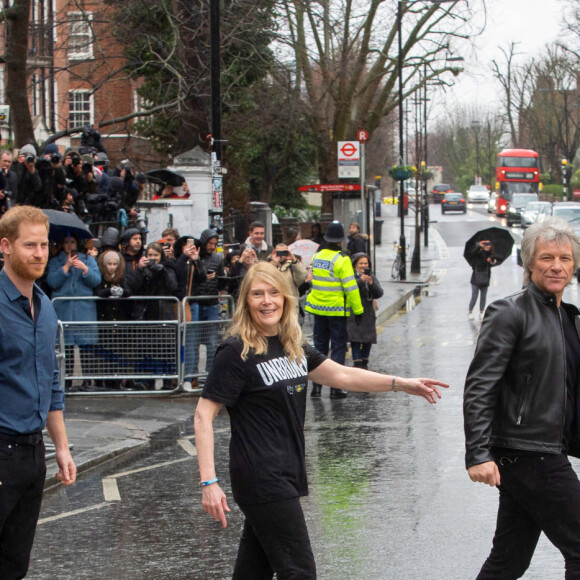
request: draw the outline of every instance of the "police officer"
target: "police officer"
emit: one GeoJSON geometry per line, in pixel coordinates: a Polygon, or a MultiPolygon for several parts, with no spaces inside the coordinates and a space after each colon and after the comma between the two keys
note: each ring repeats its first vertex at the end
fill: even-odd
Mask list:
{"type": "MultiPolygon", "coordinates": [[[[313,334],[314,346],[320,352],[328,356],[330,343],[330,359],[344,366],[348,339],[347,320],[352,311],[357,318],[357,324],[363,313],[363,308],[358,287],[350,258],[342,253],[341,244],[345,238],[343,225],[337,220],[329,225],[319,250],[312,258],[312,289],[308,296],[305,309],[314,315],[314,329],[313,334]]],[[[330,398],[346,398],[347,392],[339,389],[331,388],[330,398]]],[[[320,397],[321,385],[314,382],[311,397],[320,397]]]]}

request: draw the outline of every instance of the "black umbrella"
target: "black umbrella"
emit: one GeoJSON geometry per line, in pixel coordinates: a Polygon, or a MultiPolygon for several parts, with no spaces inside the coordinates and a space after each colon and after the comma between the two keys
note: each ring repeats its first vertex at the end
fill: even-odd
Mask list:
{"type": "Polygon", "coordinates": [[[155,183],[162,183],[173,186],[177,187],[181,186],[186,181],[184,177],[180,174],[171,170],[165,169],[155,169],[145,173],[149,180],[155,183]]]}
{"type": "Polygon", "coordinates": [[[78,239],[90,239],[94,237],[88,228],[76,214],[53,210],[43,210],[49,220],[49,240],[56,242],[60,242],[69,236],[78,239]]]}
{"type": "Polygon", "coordinates": [[[473,267],[475,266],[476,251],[480,241],[489,240],[493,246],[493,256],[495,259],[494,266],[502,263],[511,254],[514,242],[512,235],[508,230],[496,227],[491,227],[477,232],[465,243],[464,256],[468,263],[473,267]]]}

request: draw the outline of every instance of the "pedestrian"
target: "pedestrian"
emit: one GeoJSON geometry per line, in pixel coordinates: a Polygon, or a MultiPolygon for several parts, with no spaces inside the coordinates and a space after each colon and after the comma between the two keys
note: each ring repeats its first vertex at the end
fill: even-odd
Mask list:
{"type": "Polygon", "coordinates": [[[245,246],[253,249],[257,256],[258,260],[266,260],[270,255],[272,251],[272,247],[265,240],[265,225],[259,221],[253,221],[249,227],[249,235],[245,242],[245,246]]]}
{"type": "Polygon", "coordinates": [[[347,252],[351,257],[359,253],[366,253],[368,249],[368,235],[360,233],[360,225],[356,222],[354,222],[349,225],[349,233],[347,245],[347,252]]]}
{"type": "Polygon", "coordinates": [[[376,300],[383,296],[383,290],[378,280],[371,272],[369,258],[364,252],[352,256],[354,271],[364,311],[360,325],[355,324],[354,317],[349,317],[347,326],[348,330],[348,338],[351,344],[351,349],[354,366],[367,369],[372,345],[377,343],[376,320],[376,300]]]}
{"type": "Polygon", "coordinates": [[[218,241],[218,234],[216,230],[209,228],[202,232],[198,243],[200,261],[206,275],[205,280],[198,282],[194,281],[192,293],[193,298],[190,303],[192,322],[205,322],[210,324],[194,325],[192,341],[193,371],[193,375],[198,375],[200,346],[203,342],[206,346],[206,372],[210,373],[215,353],[218,343],[218,323],[220,312],[219,294],[221,289],[226,286],[226,279],[222,252],[216,252],[218,241]]]}
{"type": "Polygon", "coordinates": [[[580,456],[579,386],[580,374],[580,340],[577,323],[580,311],[576,306],[563,302],[562,295],[580,261],[580,242],[570,224],[560,218],[547,217],[543,223],[531,225],[524,233],[521,249],[524,272],[524,289],[510,296],[493,302],[487,308],[474,355],[466,379],[464,397],[464,422],[466,441],[466,466],[471,480],[499,487],[499,505],[495,535],[491,551],[478,576],[479,580],[520,578],[528,568],[541,532],[563,553],[566,565],[566,579],[580,579],[580,483],[567,455],[580,456]]]}
{"type": "Polygon", "coordinates": [[[40,209],[24,206],[10,209],[0,221],[0,246],[6,264],[0,274],[0,300],[2,304],[2,323],[0,327],[0,388],[2,404],[0,410],[0,577],[7,580],[18,579],[26,576],[42,499],[46,473],[45,450],[42,431],[46,427],[54,445],[58,470],[56,478],[66,486],[75,482],[76,468],[70,453],[63,416],[64,397],[59,384],[58,366],[54,348],[57,336],[58,322],[55,311],[49,299],[33,282],[43,274],[48,258],[48,219],[40,209]]]}
{"type": "Polygon", "coordinates": [[[223,405],[227,408],[231,421],[230,474],[233,497],[244,514],[245,520],[232,580],[272,579],[275,572],[278,578],[299,578],[303,580],[316,578],[316,566],[299,498],[308,494],[303,433],[308,379],[343,389],[373,392],[399,390],[426,398],[429,403],[435,403],[440,394],[438,386],[448,386],[433,379],[405,379],[342,366],[330,360],[305,343],[297,318],[296,300],[286,278],[272,264],[260,262],[251,268],[244,279],[229,335],[216,354],[214,369],[207,380],[195,412],[195,435],[201,480],[203,509],[226,528],[227,497],[219,485],[214,460],[213,421],[223,405]]]}
{"type": "MultiPolygon", "coordinates": [[[[348,340],[347,321],[352,311],[358,318],[354,321],[360,324],[363,308],[357,283],[355,279],[351,260],[341,252],[341,244],[344,239],[344,228],[340,222],[334,221],[329,225],[322,244],[312,258],[312,288],[307,298],[305,310],[314,315],[313,340],[315,348],[324,355],[328,354],[330,348],[332,360],[344,366],[348,340]]],[[[347,391],[331,388],[330,394],[331,398],[346,398],[347,391]]],[[[314,383],[311,396],[320,398],[322,384],[314,383]]]]}
{"type": "Polygon", "coordinates": [[[308,238],[311,240],[318,244],[319,244],[323,243],[324,239],[324,235],[322,233],[321,223],[316,222],[312,224],[311,229],[311,236],[308,238]]]}
{"type": "MultiPolygon", "coordinates": [[[[78,300],[79,297],[92,297],[94,290],[102,280],[97,262],[93,258],[78,250],[78,241],[73,235],[63,239],[60,252],[48,262],[47,284],[52,288],[52,298],[73,298],[69,300],[59,300],[55,302],[54,307],[60,320],[64,322],[96,322],[97,318],[96,304],[95,300],[78,300]]],[[[64,329],[66,371],[66,375],[71,376],[74,372],[74,348],[78,345],[81,361],[81,367],[87,375],[91,373],[91,364],[94,352],[94,347],[98,342],[97,326],[93,325],[78,325],[64,329]]],[[[90,390],[90,380],[84,379],[80,390],[90,390]]],[[[71,381],[67,380],[67,387],[71,386],[71,381]]]]}
{"type": "Polygon", "coordinates": [[[480,296],[480,320],[483,320],[488,288],[490,284],[491,272],[491,268],[496,262],[493,244],[488,240],[483,240],[478,242],[475,249],[472,268],[473,270],[470,282],[472,290],[472,296],[469,304],[468,315],[469,320],[474,320],[473,309],[477,301],[478,293],[480,296]]]}

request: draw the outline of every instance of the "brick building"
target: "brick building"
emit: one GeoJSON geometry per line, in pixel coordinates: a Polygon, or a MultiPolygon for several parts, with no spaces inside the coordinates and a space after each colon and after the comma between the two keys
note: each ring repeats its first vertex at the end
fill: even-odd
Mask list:
{"type": "MultiPolygon", "coordinates": [[[[57,132],[78,127],[95,126],[100,123],[128,117],[141,109],[137,90],[139,82],[129,78],[123,70],[124,60],[121,47],[113,37],[110,6],[99,0],[31,0],[27,69],[29,84],[29,103],[38,143],[57,132]]],[[[132,118],[99,129],[112,166],[127,158],[141,171],[166,165],[166,159],[154,152],[149,141],[138,134],[134,124],[136,119],[132,118]]],[[[70,145],[79,146],[79,134],[59,139],[57,143],[62,151],[70,145]]],[[[0,64],[0,103],[6,103],[4,65],[0,64]]],[[[2,30],[0,42],[4,43],[8,24],[0,23],[2,30]]]]}

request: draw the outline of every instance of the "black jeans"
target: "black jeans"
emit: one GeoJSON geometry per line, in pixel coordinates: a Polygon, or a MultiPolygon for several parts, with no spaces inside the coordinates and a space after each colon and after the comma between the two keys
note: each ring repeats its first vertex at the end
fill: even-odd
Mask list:
{"type": "Polygon", "coordinates": [[[17,437],[10,441],[7,436],[0,435],[0,580],[15,580],[26,577],[37,523],[39,516],[46,473],[45,450],[40,433],[36,444],[22,444],[17,437]]]}
{"type": "Polygon", "coordinates": [[[476,580],[509,580],[520,578],[529,566],[541,532],[559,549],[565,558],[566,580],[580,580],[580,483],[566,455],[534,454],[524,454],[518,457],[496,457],[501,479],[498,516],[492,550],[476,580]]]}
{"type": "Polygon", "coordinates": [[[271,580],[275,571],[279,580],[316,580],[316,568],[305,520],[299,498],[293,498],[277,502],[240,506],[245,516],[244,526],[232,580],[271,580]]]}

